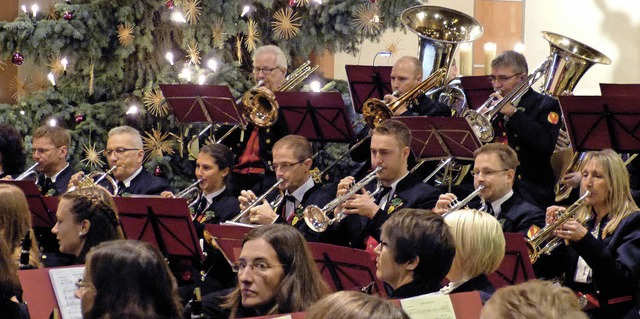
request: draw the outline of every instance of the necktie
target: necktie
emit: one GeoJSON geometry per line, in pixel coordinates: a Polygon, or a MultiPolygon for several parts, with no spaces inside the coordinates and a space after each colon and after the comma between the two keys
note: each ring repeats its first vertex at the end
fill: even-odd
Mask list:
{"type": "Polygon", "coordinates": [[[391,191],[392,187],[386,187],[382,186],[381,189],[381,191],[377,194],[376,199],[376,203],[380,204],[380,202],[384,196],[386,196],[391,191]]]}
{"type": "Polygon", "coordinates": [[[51,179],[47,177],[48,178],[44,178],[44,181],[41,186],[41,193],[42,195],[46,195],[52,187],[53,185],[53,183],[51,179]]]}
{"type": "Polygon", "coordinates": [[[120,196],[124,193],[125,185],[122,181],[119,181],[117,184],[118,188],[117,195],[120,196]]]}
{"type": "Polygon", "coordinates": [[[204,212],[206,209],[208,205],[208,201],[205,196],[201,196],[201,197],[198,204],[196,208],[196,218],[200,223],[206,216],[206,214],[204,212]]]}
{"type": "Polygon", "coordinates": [[[293,207],[293,211],[295,211],[296,202],[296,198],[294,196],[290,195],[286,195],[284,196],[285,204],[282,206],[284,207],[283,212],[284,213],[283,218],[285,218],[290,225],[291,222],[296,214],[289,211],[287,211],[287,205],[286,205],[288,202],[292,203],[293,207]]]}
{"type": "Polygon", "coordinates": [[[487,213],[488,213],[494,216],[495,217],[497,217],[493,208],[492,204],[488,203],[486,204],[487,206],[487,213]]]}

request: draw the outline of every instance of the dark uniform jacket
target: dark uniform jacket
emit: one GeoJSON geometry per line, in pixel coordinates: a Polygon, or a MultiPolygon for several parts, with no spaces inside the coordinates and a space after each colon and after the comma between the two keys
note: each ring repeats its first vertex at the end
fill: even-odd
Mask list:
{"type": "MultiPolygon", "coordinates": [[[[566,263],[565,284],[575,291],[593,294],[597,297],[601,307],[593,313],[593,318],[638,318],[638,284],[640,280],[640,212],[635,212],[622,220],[614,232],[603,239],[597,239],[589,233],[595,228],[595,220],[590,221],[587,225],[589,232],[579,242],[572,242],[569,246],[570,261],[566,263]],[[574,276],[576,271],[578,256],[581,256],[592,270],[592,282],[588,284],[574,282],[574,276]]],[[[601,222],[598,238],[602,238],[602,231],[609,220],[606,215],[601,222]]]]}
{"type": "Polygon", "coordinates": [[[522,97],[517,106],[518,111],[512,115],[504,126],[509,146],[516,151],[520,163],[516,172],[517,177],[515,187],[526,200],[539,207],[545,208],[554,202],[554,194],[555,176],[550,163],[550,159],[556,144],[561,124],[559,103],[556,99],[536,92],[530,88],[522,97]]]}
{"type": "Polygon", "coordinates": [[[238,198],[233,195],[228,187],[224,191],[213,198],[210,204],[201,192],[195,200],[196,201],[192,207],[194,207],[194,213],[196,217],[202,214],[206,216],[203,221],[206,223],[213,223],[215,224],[222,223],[233,218],[240,212],[238,198]],[[200,204],[203,200],[207,203],[200,204]]]}
{"type": "Polygon", "coordinates": [[[133,195],[137,194],[146,195],[160,195],[164,191],[172,191],[171,187],[166,179],[159,177],[153,175],[147,171],[143,168],[138,175],[133,178],[130,183],[129,187],[124,187],[118,190],[119,195],[124,195],[128,194],[133,195]]]}
{"type": "Polygon", "coordinates": [[[51,184],[47,184],[45,175],[42,173],[38,174],[37,179],[37,184],[40,188],[42,194],[44,195],[59,196],[63,194],[67,191],[67,187],[69,182],[72,175],[76,173],[70,165],[61,171],[56,178],[56,181],[51,184]]]}
{"type": "Polygon", "coordinates": [[[486,275],[482,274],[469,280],[451,291],[450,294],[458,293],[463,292],[468,292],[477,291],[480,293],[480,297],[483,304],[492,296],[495,291],[494,287],[488,279],[486,275]]]}
{"type": "Polygon", "coordinates": [[[501,225],[504,232],[515,232],[524,233],[526,235],[531,226],[535,225],[541,228],[545,226],[545,212],[538,207],[533,205],[525,200],[515,192],[507,201],[501,204],[501,211],[498,215],[497,218],[501,225]]]}

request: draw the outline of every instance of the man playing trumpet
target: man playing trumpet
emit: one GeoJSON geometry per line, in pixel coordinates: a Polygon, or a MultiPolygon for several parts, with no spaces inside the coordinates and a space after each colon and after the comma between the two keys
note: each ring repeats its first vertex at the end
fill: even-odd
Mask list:
{"type": "MultiPolygon", "coordinates": [[[[313,162],[311,145],[306,138],[296,135],[287,135],[274,144],[273,151],[273,163],[271,167],[275,173],[278,180],[282,179],[279,189],[284,192],[284,198],[278,207],[272,207],[266,199],[261,203],[250,210],[248,214],[248,223],[264,225],[274,223],[286,223],[298,228],[308,241],[319,241],[320,234],[309,229],[305,222],[302,214],[306,206],[313,205],[322,207],[332,199],[330,194],[323,190],[322,185],[314,183],[310,170],[313,162]]],[[[239,198],[241,210],[245,210],[257,198],[252,190],[244,190],[239,198]]]]}
{"type": "Polygon", "coordinates": [[[33,159],[38,165],[36,166],[37,176],[37,183],[43,195],[50,195],[57,196],[65,193],[71,176],[75,173],[67,161],[67,157],[70,140],[70,134],[66,129],[56,126],[41,126],[34,132],[32,141],[33,159]]]}

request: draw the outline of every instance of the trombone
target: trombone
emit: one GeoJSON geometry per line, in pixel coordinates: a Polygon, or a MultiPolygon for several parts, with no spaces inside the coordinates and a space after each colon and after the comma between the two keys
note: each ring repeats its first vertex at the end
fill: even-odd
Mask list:
{"type": "Polygon", "coordinates": [[[36,163],[29,168],[15,179],[16,181],[20,181],[25,179],[31,175],[33,174],[37,174],[36,169],[39,164],[37,161],[36,163]]]}
{"type": "MultiPolygon", "coordinates": [[[[235,217],[230,221],[236,223],[237,223],[248,214],[251,209],[258,205],[274,190],[279,187],[279,186],[284,180],[281,178],[263,194],[251,202],[248,207],[247,207],[235,217]]],[[[270,206],[275,207],[280,204],[284,197],[280,195],[270,206]]]]}
{"type": "MultiPolygon", "coordinates": [[[[379,166],[360,181],[352,186],[349,191],[341,196],[336,198],[322,208],[315,205],[308,205],[303,212],[305,221],[309,228],[316,232],[324,232],[331,225],[339,222],[344,219],[347,215],[346,213],[342,212],[337,213],[334,218],[330,219],[327,215],[332,211],[333,211],[340,205],[375,179],[377,178],[375,174],[383,168],[379,166]]],[[[376,195],[382,188],[378,187],[370,196],[376,195]]]]}

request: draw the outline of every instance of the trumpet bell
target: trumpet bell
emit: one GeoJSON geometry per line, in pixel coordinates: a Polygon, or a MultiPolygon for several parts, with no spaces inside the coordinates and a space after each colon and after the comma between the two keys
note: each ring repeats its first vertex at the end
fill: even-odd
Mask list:
{"type": "Polygon", "coordinates": [[[331,225],[331,221],[322,210],[322,209],[315,205],[311,205],[306,207],[303,213],[305,222],[310,229],[316,232],[323,232],[331,225]]]}
{"type": "Polygon", "coordinates": [[[467,109],[464,113],[463,116],[469,123],[473,131],[478,138],[482,143],[490,143],[494,138],[494,132],[492,124],[490,119],[488,119],[485,115],[481,114],[475,110],[471,109],[467,109]]]}
{"type": "Polygon", "coordinates": [[[246,92],[242,97],[242,102],[243,106],[241,109],[242,115],[245,120],[254,124],[260,127],[268,127],[274,124],[278,118],[278,104],[273,93],[262,87],[254,89],[252,89],[246,92]]]}

